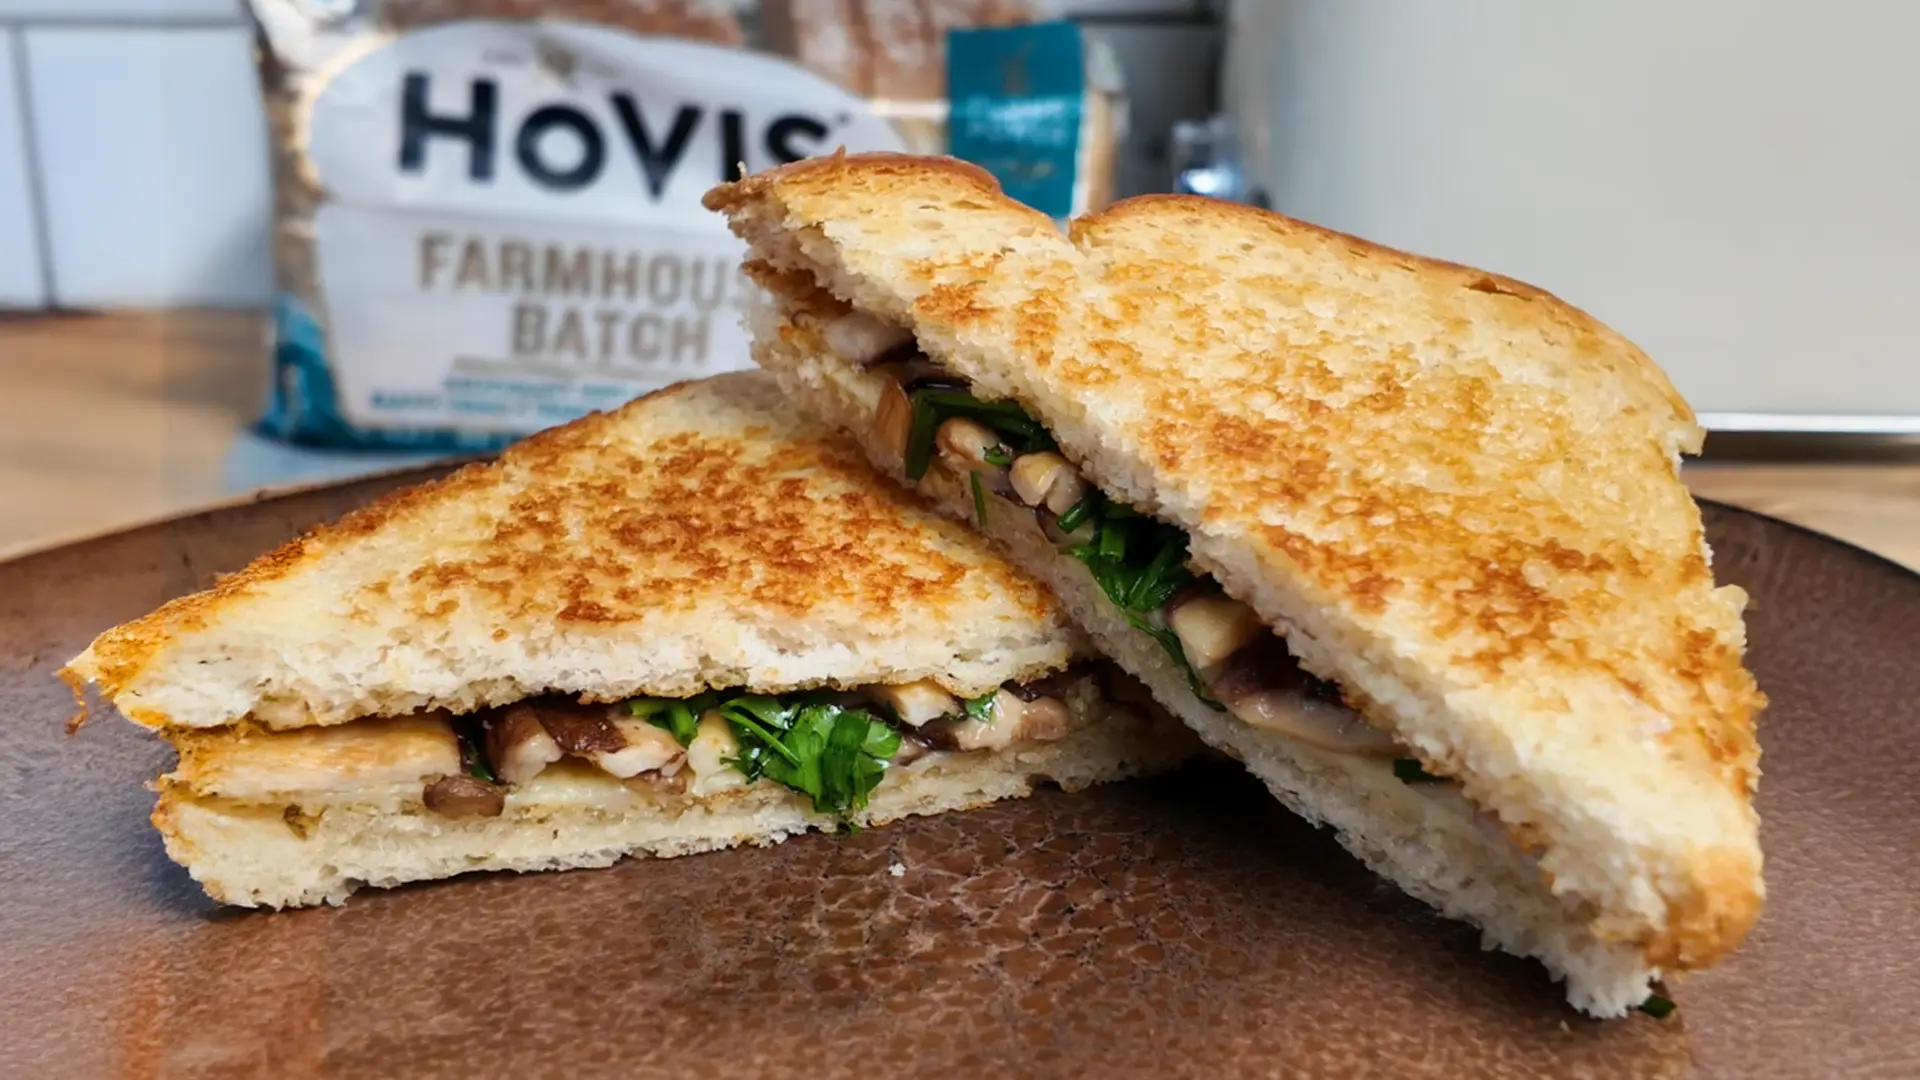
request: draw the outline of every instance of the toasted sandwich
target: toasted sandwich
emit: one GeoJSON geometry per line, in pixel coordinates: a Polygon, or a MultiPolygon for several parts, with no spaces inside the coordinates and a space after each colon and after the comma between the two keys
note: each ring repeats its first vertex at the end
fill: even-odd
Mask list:
{"type": "Polygon", "coordinates": [[[1610,328],[1543,291],[1498,275],[1402,253],[1253,208],[1193,197],[1141,196],[1075,222],[1068,232],[1005,196],[985,171],[946,159],[841,155],[783,167],[714,189],[706,199],[751,246],[749,269],[772,299],[753,316],[756,357],[809,410],[860,438],[872,463],[991,537],[1011,560],[1047,583],[1100,647],[1213,746],[1241,760],[1291,810],[1334,829],[1351,853],[1416,897],[1481,929],[1488,944],[1543,960],[1580,1010],[1615,1017],[1650,1000],[1657,981],[1713,965],[1744,940],[1764,904],[1754,719],[1764,700],[1744,664],[1743,593],[1714,583],[1699,513],[1676,471],[1703,438],[1686,404],[1651,360],[1610,328]]]}
{"type": "Polygon", "coordinates": [[[844,438],[788,408],[771,377],[750,371],[678,386],[526,439],[494,459],[390,496],[285,545],[211,587],[102,634],[62,672],[78,691],[90,680],[129,719],[156,730],[178,750],[178,767],[160,779],[154,820],[169,851],[217,901],[253,907],[338,903],[361,885],[386,886],[473,871],[605,866],[628,854],[671,856],[982,805],[1051,782],[1068,789],[1172,767],[1202,746],[1129,678],[1095,656],[1041,585],[998,560],[980,539],[878,478],[844,438]]]}

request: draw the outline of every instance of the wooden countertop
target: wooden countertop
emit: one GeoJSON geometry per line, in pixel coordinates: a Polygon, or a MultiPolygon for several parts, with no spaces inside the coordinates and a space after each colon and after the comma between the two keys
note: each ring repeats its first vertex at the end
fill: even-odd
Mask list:
{"type": "MultiPolygon", "coordinates": [[[[266,390],[265,323],[257,313],[171,312],[98,315],[16,315],[0,317],[0,511],[0,555],[187,511],[236,495],[223,484],[223,463],[235,437],[254,416],[266,390]]],[[[1691,462],[1683,475],[1697,495],[1758,510],[1828,533],[1920,570],[1920,463],[1740,463],[1691,462]]]]}

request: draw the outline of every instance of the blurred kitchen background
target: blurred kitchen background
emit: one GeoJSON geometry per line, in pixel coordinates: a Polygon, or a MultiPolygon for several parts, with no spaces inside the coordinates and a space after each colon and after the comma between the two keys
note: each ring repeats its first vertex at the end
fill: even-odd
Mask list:
{"type": "MultiPolygon", "coordinates": [[[[1916,564],[1920,475],[1911,465],[1858,465],[1859,457],[1897,456],[1920,429],[1920,358],[1911,342],[1920,246],[1920,6],[1899,0],[1531,3],[1515,0],[1061,0],[1051,13],[1074,22],[1118,69],[1121,105],[1105,197],[1182,188],[1250,201],[1410,250],[1483,266],[1547,287],[1620,329],[1660,361],[1724,447],[1773,460],[1762,466],[1702,467],[1699,490],[1827,527],[1916,564]]],[[[0,554],[285,484],[398,466],[417,453],[295,447],[253,431],[272,381],[266,326],[275,290],[269,138],[245,0],[0,0],[0,554]]],[[[287,9],[352,9],[354,0],[268,0],[287,9]]]]}

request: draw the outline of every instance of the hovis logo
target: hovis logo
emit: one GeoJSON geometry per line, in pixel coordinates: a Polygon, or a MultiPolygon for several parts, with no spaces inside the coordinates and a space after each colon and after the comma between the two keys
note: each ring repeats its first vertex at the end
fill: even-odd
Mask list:
{"type": "MultiPolygon", "coordinates": [[[[649,195],[658,200],[701,126],[710,119],[720,126],[720,152],[705,180],[715,184],[732,177],[739,164],[759,155],[784,164],[821,152],[832,127],[818,118],[799,113],[785,113],[758,125],[758,138],[749,151],[747,112],[740,108],[724,108],[712,113],[700,103],[680,103],[663,131],[651,131],[639,101],[627,91],[614,91],[607,97],[626,147],[643,175],[649,195]]],[[[417,173],[425,170],[429,140],[439,138],[466,143],[468,177],[479,183],[494,179],[500,128],[497,81],[486,77],[471,80],[468,106],[461,116],[430,112],[430,73],[417,71],[406,74],[400,106],[399,169],[417,173]]],[[[594,184],[606,166],[609,140],[590,111],[562,101],[538,107],[519,120],[511,138],[512,158],[533,182],[556,191],[572,191],[594,184]]]]}
{"type": "Polygon", "coordinates": [[[697,42],[637,36],[624,31],[583,24],[466,22],[434,26],[406,34],[350,62],[325,85],[312,104],[309,137],[314,169],[331,202],[542,219],[590,220],[612,225],[672,223],[676,230],[725,233],[723,221],[698,207],[701,194],[745,166],[752,171],[845,147],[848,151],[904,149],[897,131],[849,92],[780,58],[697,42]]]}

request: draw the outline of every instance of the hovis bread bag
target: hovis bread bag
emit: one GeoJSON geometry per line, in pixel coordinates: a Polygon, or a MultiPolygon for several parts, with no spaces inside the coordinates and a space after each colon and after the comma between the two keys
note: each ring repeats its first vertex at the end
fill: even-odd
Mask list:
{"type": "Polygon", "coordinates": [[[683,379],[751,366],[739,314],[750,288],[738,268],[742,247],[698,200],[712,186],[739,173],[844,148],[849,151],[945,149],[945,36],[955,27],[1041,28],[1034,6],[1001,0],[773,0],[757,5],[715,0],[249,0],[273,158],[276,297],[272,334],[274,389],[258,429],[280,440],[316,446],[477,452],[683,379]]]}

